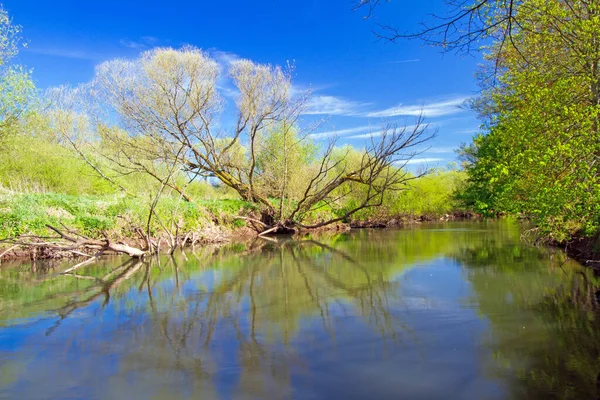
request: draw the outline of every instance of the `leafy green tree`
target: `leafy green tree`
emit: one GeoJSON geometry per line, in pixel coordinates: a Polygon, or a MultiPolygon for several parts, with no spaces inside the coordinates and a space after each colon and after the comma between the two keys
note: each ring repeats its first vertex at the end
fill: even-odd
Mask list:
{"type": "MultiPolygon", "coordinates": [[[[468,190],[462,196],[468,205],[487,215],[518,213],[531,218],[539,227],[542,235],[553,240],[564,241],[577,232],[587,235],[595,235],[600,227],[599,193],[600,175],[598,168],[599,147],[600,63],[600,1],[594,0],[447,0],[447,12],[434,21],[424,21],[421,31],[405,33],[392,25],[381,26],[378,35],[391,41],[418,37],[428,44],[441,47],[445,51],[470,52],[475,49],[484,49],[486,62],[478,74],[485,93],[472,104],[483,119],[482,134],[460,150],[469,178],[468,190]]],[[[367,11],[367,16],[373,15],[385,0],[360,0],[356,7],[367,11]]]]}
{"type": "Polygon", "coordinates": [[[302,193],[305,188],[306,183],[310,178],[310,174],[317,158],[317,146],[297,131],[296,127],[288,124],[284,121],[281,125],[265,133],[257,157],[257,169],[260,173],[258,183],[269,196],[278,199],[278,217],[281,219],[290,212],[293,205],[289,199],[296,200],[302,197],[302,193]]]}
{"type": "Polygon", "coordinates": [[[519,30],[511,37],[515,46],[504,46],[498,59],[498,47],[503,46],[503,42],[496,42],[487,55],[495,73],[493,85],[489,85],[490,79],[483,82],[486,87],[483,100],[475,105],[485,119],[489,134],[475,138],[474,163],[467,167],[471,185],[465,197],[482,213],[521,213],[532,218],[539,226],[543,234],[561,242],[579,230],[590,236],[598,230],[600,218],[599,198],[600,172],[597,165],[600,148],[598,140],[600,103],[599,89],[600,81],[600,49],[596,44],[600,39],[600,1],[553,1],[527,0],[519,5],[520,21],[519,30]]]}

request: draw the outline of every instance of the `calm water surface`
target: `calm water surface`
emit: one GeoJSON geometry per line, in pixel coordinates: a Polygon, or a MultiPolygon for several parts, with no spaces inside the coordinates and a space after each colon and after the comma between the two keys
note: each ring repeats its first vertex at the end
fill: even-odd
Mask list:
{"type": "Polygon", "coordinates": [[[366,230],[336,235],[233,244],[220,248],[199,248],[144,264],[113,257],[76,271],[77,275],[58,275],[68,265],[14,265],[0,268],[0,398],[22,399],[429,399],[596,399],[600,367],[600,338],[595,289],[600,286],[591,272],[565,259],[562,254],[521,243],[518,225],[507,223],[449,223],[404,230],[366,230]]]}

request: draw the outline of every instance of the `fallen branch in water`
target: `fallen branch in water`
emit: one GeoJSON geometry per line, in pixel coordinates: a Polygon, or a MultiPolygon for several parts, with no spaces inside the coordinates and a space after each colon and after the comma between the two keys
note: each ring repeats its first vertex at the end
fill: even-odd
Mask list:
{"type": "Polygon", "coordinates": [[[61,253],[70,253],[77,256],[84,256],[91,258],[83,263],[88,263],[105,253],[110,252],[120,254],[125,254],[133,258],[143,258],[144,256],[152,254],[152,249],[143,249],[131,246],[121,242],[112,242],[106,234],[103,240],[93,239],[64,227],[67,233],[47,224],[46,227],[58,235],[54,237],[27,236],[11,239],[6,239],[1,242],[15,245],[10,249],[19,246],[61,253]]]}
{"type": "Polygon", "coordinates": [[[2,257],[10,252],[15,249],[19,247],[18,245],[14,245],[12,246],[1,253],[0,254],[0,262],[1,264],[2,257]]]}
{"type": "Polygon", "coordinates": [[[76,269],[99,259],[102,255],[115,254],[122,254],[138,259],[163,252],[173,253],[176,248],[193,247],[200,243],[212,244],[228,242],[232,234],[218,227],[205,227],[200,230],[173,233],[170,237],[148,237],[144,229],[132,226],[129,232],[133,233],[133,237],[128,236],[127,242],[113,235],[103,234],[103,238],[92,238],[75,231],[64,225],[59,228],[47,225],[52,234],[46,235],[22,235],[10,238],[0,239],[0,259],[13,259],[18,258],[36,260],[40,259],[81,258],[82,265],[75,265],[76,269]]]}

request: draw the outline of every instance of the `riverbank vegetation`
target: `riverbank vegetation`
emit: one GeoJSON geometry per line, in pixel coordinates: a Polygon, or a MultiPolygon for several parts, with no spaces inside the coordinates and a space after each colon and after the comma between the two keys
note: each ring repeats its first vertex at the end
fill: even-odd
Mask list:
{"type": "Polygon", "coordinates": [[[196,240],[217,241],[234,232],[261,234],[295,232],[302,230],[331,227],[396,225],[421,218],[431,219],[448,218],[460,208],[455,195],[464,184],[464,173],[452,167],[412,172],[407,166],[435,134],[419,116],[410,127],[385,124],[360,148],[339,144],[334,137],[322,146],[309,135],[316,128],[301,118],[311,94],[292,88],[293,68],[260,64],[247,60],[237,60],[223,67],[208,53],[194,47],[152,49],[131,60],[112,60],[99,65],[91,82],[75,87],[56,87],[43,92],[35,88],[30,71],[10,63],[19,48],[19,27],[14,25],[5,11],[0,12],[7,34],[2,55],[2,85],[0,139],[0,238],[6,238],[6,247],[47,245],[61,251],[99,250],[97,240],[113,243],[125,241],[148,254],[167,244],[170,249],[196,240]],[[223,90],[225,80],[231,88],[223,90]]]}
{"type": "MultiPolygon", "coordinates": [[[[120,193],[88,194],[71,194],[48,191],[26,192],[10,191],[4,188],[0,196],[0,237],[13,237],[30,234],[42,236],[47,233],[47,225],[58,226],[64,224],[84,234],[99,237],[104,232],[111,232],[117,237],[130,237],[134,235],[134,227],[144,227],[147,221],[150,198],[128,196],[120,193]]],[[[224,235],[234,232],[247,233],[253,216],[260,219],[259,207],[205,183],[196,190],[201,194],[190,203],[171,195],[162,196],[155,210],[157,217],[152,220],[151,231],[153,236],[160,235],[163,228],[159,221],[178,221],[181,232],[196,232],[200,238],[203,232],[210,233],[217,229],[224,235]]],[[[399,223],[423,219],[431,220],[446,218],[462,210],[454,195],[464,180],[464,174],[455,170],[440,170],[411,183],[411,190],[390,195],[381,207],[364,210],[347,222],[359,225],[371,221],[381,224],[395,219],[399,223]]],[[[211,237],[202,237],[210,241],[211,237]]]]}
{"type": "Polygon", "coordinates": [[[481,113],[487,134],[477,136],[471,146],[464,148],[464,153],[469,159],[467,170],[470,184],[463,198],[478,211],[488,215],[503,213],[523,213],[535,223],[541,235],[555,241],[564,242],[575,236],[596,237],[600,228],[600,167],[597,162],[600,152],[599,132],[600,90],[600,49],[596,44],[600,39],[600,1],[549,1],[529,0],[520,3],[512,18],[517,26],[512,32],[494,34],[495,40],[485,53],[488,63],[482,71],[482,97],[474,103],[474,108],[481,113]],[[511,41],[503,45],[502,38],[507,38],[511,41]]]}

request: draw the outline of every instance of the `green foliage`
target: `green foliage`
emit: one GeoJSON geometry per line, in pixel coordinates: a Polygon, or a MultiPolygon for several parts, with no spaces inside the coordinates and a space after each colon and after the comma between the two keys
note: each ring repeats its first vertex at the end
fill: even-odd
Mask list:
{"type": "Polygon", "coordinates": [[[185,176],[177,176],[175,179],[176,183],[181,187],[185,187],[185,193],[193,199],[204,200],[231,199],[237,197],[237,194],[230,188],[222,185],[220,186],[214,185],[206,181],[196,180],[190,183],[188,178],[187,180],[185,176]]]}
{"type": "Polygon", "coordinates": [[[221,200],[200,200],[198,203],[207,209],[214,214],[218,215],[223,214],[235,215],[235,214],[240,212],[240,210],[255,211],[259,210],[256,204],[248,202],[244,200],[238,199],[223,199],[221,200]]]}
{"type": "MultiPolygon", "coordinates": [[[[547,237],[561,242],[577,232],[593,236],[600,228],[600,168],[597,161],[600,154],[600,143],[598,139],[600,131],[600,72],[598,68],[600,49],[595,45],[600,39],[600,5],[594,2],[574,2],[527,0],[519,8],[522,23],[519,30],[513,37],[515,46],[505,46],[499,61],[500,71],[497,85],[487,89],[482,102],[477,106],[487,121],[488,134],[474,138],[474,149],[466,149],[470,153],[472,163],[467,166],[469,185],[463,198],[467,204],[483,214],[494,215],[505,213],[522,214],[532,219],[547,237]]],[[[492,51],[498,50],[498,42],[492,51]]]]}
{"type": "Polygon", "coordinates": [[[257,168],[260,174],[260,185],[264,187],[263,191],[270,197],[283,200],[284,206],[288,205],[290,199],[298,201],[302,197],[308,181],[313,170],[318,148],[311,140],[299,137],[295,127],[284,124],[267,132],[261,142],[261,147],[257,156],[257,168]]]}
{"type": "Polygon", "coordinates": [[[386,196],[382,205],[376,208],[363,210],[355,216],[356,220],[375,218],[387,219],[401,216],[437,218],[449,214],[463,210],[462,202],[458,198],[464,189],[465,183],[467,177],[465,172],[453,169],[448,170],[438,169],[427,175],[415,179],[409,182],[408,186],[396,191],[390,191],[386,196]]]}
{"type": "Polygon", "coordinates": [[[437,170],[429,174],[410,182],[408,190],[390,194],[391,202],[389,209],[390,214],[407,214],[417,216],[430,216],[434,217],[446,214],[450,214],[461,209],[455,196],[461,191],[467,175],[462,171],[454,170],[437,170]]]}
{"type": "Polygon", "coordinates": [[[0,237],[12,237],[25,234],[47,234],[46,224],[58,225],[62,222],[86,232],[111,228],[110,220],[104,213],[106,209],[104,203],[90,197],[74,196],[55,194],[21,194],[17,195],[3,195],[0,199],[0,237]]]}
{"type": "MultiPolygon", "coordinates": [[[[102,179],[79,157],[71,151],[45,135],[36,136],[20,133],[6,138],[0,148],[0,185],[12,191],[19,192],[54,192],[73,195],[84,194],[104,194],[113,193],[115,189],[106,181],[102,179]]],[[[26,124],[22,129],[31,128],[26,124]]]]}
{"type": "Polygon", "coordinates": [[[35,98],[36,90],[35,86],[30,76],[30,72],[19,66],[13,66],[0,75],[0,138],[10,132],[10,129],[18,122],[18,118],[26,112],[30,107],[35,98]]]}

